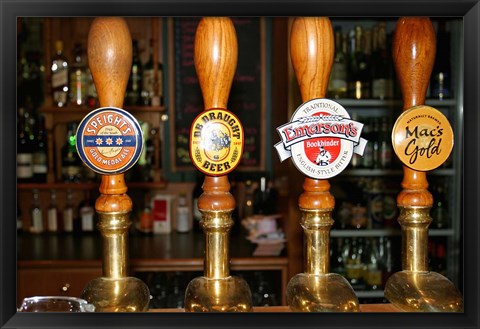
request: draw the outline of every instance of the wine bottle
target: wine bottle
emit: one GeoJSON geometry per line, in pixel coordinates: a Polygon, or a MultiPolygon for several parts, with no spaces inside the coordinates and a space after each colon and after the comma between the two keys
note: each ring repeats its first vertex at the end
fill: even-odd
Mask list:
{"type": "Polygon", "coordinates": [[[337,99],[341,98],[345,98],[347,93],[347,68],[346,55],[343,51],[342,34],[342,30],[340,26],[336,26],[335,29],[335,53],[334,62],[333,62],[329,81],[328,90],[329,97],[337,99]]]}
{"type": "Polygon", "coordinates": [[[67,190],[66,198],[66,202],[65,206],[63,210],[63,231],[67,233],[73,233],[74,231],[74,220],[73,197],[72,192],[71,190],[67,190]]]}
{"type": "Polygon", "coordinates": [[[142,82],[142,104],[148,106],[160,106],[163,102],[163,67],[162,63],[158,62],[155,65],[153,56],[154,52],[154,41],[152,38],[150,41],[150,53],[149,58],[143,69],[142,82]]]}
{"type": "Polygon", "coordinates": [[[142,79],[143,69],[141,61],[139,57],[138,40],[134,39],[132,42],[132,63],[131,70],[127,87],[125,104],[133,106],[136,105],[140,105],[141,103],[142,79]]]}
{"type": "Polygon", "coordinates": [[[23,106],[18,109],[17,130],[17,181],[20,183],[31,182],[33,179],[33,154],[34,150],[33,135],[31,132],[29,121],[29,114],[23,106]]]}
{"type": "Polygon", "coordinates": [[[94,229],[94,223],[95,211],[91,197],[90,190],[86,189],[85,192],[85,196],[83,201],[79,205],[79,210],[81,230],[82,233],[92,232],[94,229]]]}
{"type": "Polygon", "coordinates": [[[446,30],[446,23],[443,19],[438,21],[437,42],[437,48],[435,60],[430,82],[431,84],[430,89],[432,98],[441,100],[452,97],[451,88],[451,75],[450,52],[450,32],[446,30]]]}
{"type": "Polygon", "coordinates": [[[192,197],[193,203],[192,207],[193,221],[193,227],[195,231],[202,232],[201,224],[200,224],[202,219],[202,215],[198,208],[198,200],[200,196],[203,192],[202,186],[204,177],[204,175],[198,171],[197,172],[196,179],[196,183],[192,192],[192,197]]]}
{"type": "Polygon", "coordinates": [[[59,214],[57,204],[56,190],[52,189],[50,192],[50,203],[48,207],[47,216],[47,228],[48,232],[55,233],[59,232],[59,214]]]}
{"type": "Polygon", "coordinates": [[[55,50],[56,52],[53,58],[51,65],[51,86],[52,90],[53,104],[58,107],[63,107],[67,105],[69,89],[69,66],[68,61],[63,52],[63,41],[59,40],[55,40],[55,50]]]}
{"type": "Polygon", "coordinates": [[[189,215],[189,209],[187,204],[187,200],[185,192],[181,192],[179,195],[178,199],[177,208],[177,212],[176,231],[180,233],[184,233],[189,231],[190,230],[189,215]]]}
{"type": "Polygon", "coordinates": [[[35,135],[36,142],[33,154],[33,181],[45,183],[48,169],[47,142],[47,134],[46,134],[44,117],[40,115],[37,119],[37,127],[35,135]]]}
{"type": "Polygon", "coordinates": [[[62,161],[62,178],[64,182],[77,182],[81,181],[82,177],[82,162],[77,152],[76,147],[76,135],[77,123],[73,122],[69,122],[67,126],[67,139],[61,151],[62,161]]]}
{"type": "Polygon", "coordinates": [[[30,228],[31,233],[33,233],[38,234],[44,232],[43,216],[39,198],[39,192],[36,188],[33,191],[33,196],[31,210],[30,208],[32,224],[30,228]]]}
{"type": "Polygon", "coordinates": [[[76,43],[74,49],[74,60],[71,65],[70,78],[70,104],[77,106],[82,106],[86,104],[87,98],[87,68],[86,57],[85,52],[80,43],[76,43]]]}

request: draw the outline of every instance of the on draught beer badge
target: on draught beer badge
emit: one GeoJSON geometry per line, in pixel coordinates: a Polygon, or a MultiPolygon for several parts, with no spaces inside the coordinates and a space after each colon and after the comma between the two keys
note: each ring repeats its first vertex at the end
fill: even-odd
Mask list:
{"type": "Polygon", "coordinates": [[[76,134],[77,150],[81,158],[89,168],[98,173],[105,174],[113,174],[125,172],[135,164],[141,153],[143,146],[143,140],[140,127],[138,123],[132,115],[126,111],[116,108],[101,108],[91,112],[84,118],[80,124],[76,134]]]}
{"type": "Polygon", "coordinates": [[[348,113],[340,104],[328,99],[314,99],[304,103],[295,111],[290,122],[277,128],[282,141],[275,145],[281,161],[291,157],[294,164],[300,171],[311,178],[324,179],[332,177],[338,174],[346,168],[350,161],[354,152],[362,155],[367,141],[360,136],[363,128],[363,124],[350,119],[348,113]]]}
{"type": "Polygon", "coordinates": [[[223,109],[209,109],[199,114],[192,123],[190,138],[190,156],[194,165],[202,172],[207,175],[216,176],[227,174],[233,170],[240,162],[243,151],[244,133],[240,120],[231,112],[223,109]]]}

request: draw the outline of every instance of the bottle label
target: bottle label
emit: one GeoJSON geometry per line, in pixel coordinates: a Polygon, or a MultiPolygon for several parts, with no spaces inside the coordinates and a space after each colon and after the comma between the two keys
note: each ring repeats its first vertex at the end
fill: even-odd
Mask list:
{"type": "Polygon", "coordinates": [[[17,177],[23,179],[28,178],[32,178],[33,176],[33,157],[31,153],[20,153],[18,154],[17,155],[17,177]]]}
{"type": "Polygon", "coordinates": [[[40,209],[34,209],[32,212],[32,232],[39,233],[43,231],[43,224],[42,213],[40,209]]]}
{"type": "Polygon", "coordinates": [[[442,165],[448,158],[453,148],[454,140],[453,130],[447,118],[441,112],[434,108],[429,106],[422,105],[413,107],[403,112],[397,120],[393,128],[392,135],[392,142],[395,153],[403,164],[415,170],[422,171],[427,171],[432,170],[442,165]]]}
{"type": "Polygon", "coordinates": [[[71,208],[66,208],[63,213],[64,227],[64,231],[68,232],[72,232],[73,230],[73,209],[71,208]]]}
{"type": "Polygon", "coordinates": [[[81,122],[76,134],[76,145],[78,153],[83,162],[91,169],[96,172],[102,174],[117,174],[125,172],[133,166],[139,158],[143,148],[143,136],[140,126],[135,118],[128,112],[122,109],[110,107],[106,107],[97,109],[89,113],[81,122]]]}
{"type": "Polygon", "coordinates": [[[81,215],[81,219],[82,231],[93,231],[94,227],[94,210],[90,207],[85,207],[80,210],[81,215]]]}
{"type": "Polygon", "coordinates": [[[243,154],[244,138],[244,131],[240,120],[232,113],[224,109],[209,109],[199,114],[193,121],[190,136],[190,144],[189,146],[190,156],[194,165],[203,173],[212,176],[216,176],[225,175],[229,173],[239,164],[243,154]]]}
{"type": "Polygon", "coordinates": [[[58,226],[57,209],[48,209],[48,214],[47,212],[48,220],[48,230],[51,232],[55,232],[58,230],[58,226]]]}
{"type": "Polygon", "coordinates": [[[181,206],[177,208],[177,217],[176,230],[179,232],[188,232],[190,227],[189,222],[189,212],[188,207],[182,206],[181,206]]]}
{"type": "Polygon", "coordinates": [[[362,155],[367,141],[360,136],[364,125],[351,119],[347,111],[338,103],[328,99],[312,99],[299,106],[292,117],[290,122],[277,128],[282,141],[275,145],[281,161],[291,157],[294,164],[303,174],[315,179],[326,179],[337,175],[347,167],[354,153],[362,155]]]}
{"type": "Polygon", "coordinates": [[[33,154],[33,172],[36,174],[46,174],[48,170],[47,165],[47,157],[46,153],[42,152],[37,152],[33,154]]]}
{"type": "Polygon", "coordinates": [[[68,70],[67,70],[62,69],[52,73],[51,80],[52,78],[51,82],[52,88],[56,88],[62,86],[64,86],[68,84],[68,70]]]}
{"type": "Polygon", "coordinates": [[[376,99],[383,99],[387,98],[387,80],[385,79],[374,79],[372,82],[372,97],[376,99]]]}

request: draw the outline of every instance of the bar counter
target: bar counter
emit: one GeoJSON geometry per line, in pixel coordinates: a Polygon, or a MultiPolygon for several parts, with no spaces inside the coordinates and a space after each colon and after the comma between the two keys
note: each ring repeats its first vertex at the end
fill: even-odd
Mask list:
{"type": "MultiPolygon", "coordinates": [[[[398,308],[391,304],[360,304],[360,312],[383,312],[387,313],[392,312],[402,312],[398,308]]],[[[288,306],[271,306],[269,307],[254,307],[252,312],[261,313],[268,313],[281,312],[279,313],[288,312],[292,312],[288,306]]],[[[184,309],[152,309],[148,312],[184,312],[184,309]]]]}

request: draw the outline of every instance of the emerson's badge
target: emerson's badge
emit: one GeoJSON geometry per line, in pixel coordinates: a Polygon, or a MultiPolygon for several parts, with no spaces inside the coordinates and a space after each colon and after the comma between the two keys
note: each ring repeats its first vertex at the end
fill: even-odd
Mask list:
{"type": "Polygon", "coordinates": [[[103,107],[92,111],[82,120],[76,134],[76,145],[78,153],[85,164],[94,171],[101,174],[117,174],[125,172],[133,166],[137,161],[143,149],[143,139],[141,129],[135,118],[128,112],[119,108],[107,107],[103,107]]]}
{"type": "Polygon", "coordinates": [[[243,152],[244,134],[243,128],[238,118],[232,113],[223,109],[212,109],[201,112],[195,119],[192,124],[190,136],[190,156],[194,165],[204,174],[212,176],[218,176],[227,174],[233,170],[239,163],[243,152]]]}
{"type": "Polygon", "coordinates": [[[313,99],[302,104],[293,115],[290,122],[277,128],[282,141],[275,145],[281,161],[291,157],[294,164],[303,174],[315,179],[326,179],[337,175],[347,167],[354,152],[362,156],[367,141],[360,137],[363,128],[363,124],[350,119],[348,112],[338,103],[328,99],[313,99]]]}

